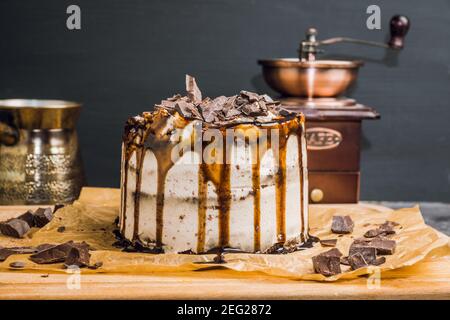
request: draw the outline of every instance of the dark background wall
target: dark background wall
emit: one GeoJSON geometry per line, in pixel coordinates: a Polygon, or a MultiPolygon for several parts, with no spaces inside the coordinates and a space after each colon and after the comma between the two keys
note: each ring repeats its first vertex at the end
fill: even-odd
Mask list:
{"type": "Polygon", "coordinates": [[[382,49],[343,44],[328,48],[328,55],[350,59],[361,58],[366,61],[357,84],[349,94],[356,99],[377,109],[382,114],[382,120],[364,122],[362,169],[362,198],[373,200],[417,200],[450,201],[450,0],[427,1],[415,0],[390,1],[358,0],[345,1],[257,0],[179,0],[175,1],[159,0],[108,0],[34,1],[0,0],[0,98],[20,97],[69,99],[84,102],[84,107],[78,127],[89,185],[118,187],[119,182],[120,140],[124,121],[130,116],[151,108],[154,103],[183,90],[185,72],[196,76],[203,92],[208,96],[231,95],[244,88],[276,95],[264,84],[256,59],[294,56],[307,26],[317,26],[321,38],[342,35],[377,41],[386,39],[388,21],[394,13],[407,14],[413,23],[404,50],[396,57],[388,54],[382,49]],[[66,7],[71,4],[80,5],[82,14],[82,30],[70,32],[66,27],[66,7]],[[366,9],[371,3],[381,6],[382,30],[371,31],[366,28],[366,9]]]}

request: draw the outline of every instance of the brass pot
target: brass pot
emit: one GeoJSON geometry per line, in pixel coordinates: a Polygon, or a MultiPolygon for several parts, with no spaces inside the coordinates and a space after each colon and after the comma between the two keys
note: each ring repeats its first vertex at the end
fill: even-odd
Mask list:
{"type": "Polygon", "coordinates": [[[295,58],[283,58],[279,59],[259,60],[258,62],[263,68],[263,74],[266,81],[270,87],[285,96],[304,97],[311,98],[334,97],[340,96],[356,79],[359,67],[364,64],[360,61],[321,60],[311,61],[301,61],[295,58]]]}
{"type": "Polygon", "coordinates": [[[74,102],[51,100],[37,100],[9,99],[0,101],[0,205],[69,203],[77,199],[84,181],[84,177],[77,135],[75,127],[80,113],[81,105],[74,102]]]}

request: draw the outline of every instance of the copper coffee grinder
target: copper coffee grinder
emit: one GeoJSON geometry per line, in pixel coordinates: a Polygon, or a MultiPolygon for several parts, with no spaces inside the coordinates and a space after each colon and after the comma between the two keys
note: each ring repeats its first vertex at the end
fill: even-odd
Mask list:
{"type": "Polygon", "coordinates": [[[405,36],[409,28],[409,20],[406,16],[396,15],[390,20],[390,27],[391,39],[386,43],[381,43],[343,37],[339,37],[322,40],[317,39],[317,29],[309,28],[306,33],[306,39],[300,43],[299,52],[299,58],[286,58],[262,60],[257,61],[263,68],[263,75],[270,87],[281,94],[280,100],[285,108],[295,111],[302,111],[306,117],[306,132],[308,148],[309,189],[311,203],[354,203],[359,201],[360,171],[360,154],[361,124],[363,119],[379,119],[379,113],[373,109],[343,95],[347,88],[356,80],[359,67],[363,65],[363,61],[323,60],[317,59],[317,55],[322,52],[322,46],[343,42],[348,42],[398,50],[402,49],[405,36]]]}

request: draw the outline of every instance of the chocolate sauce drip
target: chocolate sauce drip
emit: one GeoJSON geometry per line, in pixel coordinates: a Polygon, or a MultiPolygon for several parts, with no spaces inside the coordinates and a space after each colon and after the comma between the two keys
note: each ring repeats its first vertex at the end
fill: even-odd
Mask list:
{"type": "Polygon", "coordinates": [[[277,241],[283,244],[286,240],[286,224],[285,220],[286,216],[286,165],[287,141],[289,137],[288,127],[284,124],[280,124],[278,133],[280,131],[279,139],[278,162],[278,169],[277,173],[275,177],[276,193],[276,211],[277,233],[277,241]]]}
{"type": "Polygon", "coordinates": [[[259,142],[252,148],[252,152],[256,155],[256,163],[252,164],[252,185],[254,205],[254,252],[260,251],[260,226],[261,212],[260,203],[261,199],[260,198],[261,194],[260,175],[260,163],[259,146],[259,142]]]}
{"type": "Polygon", "coordinates": [[[207,195],[207,181],[205,178],[206,164],[201,162],[198,177],[198,220],[197,243],[197,253],[201,253],[205,251],[205,244],[206,222],[207,195]]]}
{"type": "Polygon", "coordinates": [[[133,237],[133,241],[138,239],[139,223],[140,210],[139,212],[140,205],[140,201],[142,174],[143,165],[145,154],[145,148],[140,148],[136,150],[136,183],[134,197],[134,220],[133,237]]]}

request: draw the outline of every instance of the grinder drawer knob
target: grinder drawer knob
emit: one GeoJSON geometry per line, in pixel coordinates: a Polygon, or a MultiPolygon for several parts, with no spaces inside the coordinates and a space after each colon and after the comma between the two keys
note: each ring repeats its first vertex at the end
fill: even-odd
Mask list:
{"type": "Polygon", "coordinates": [[[310,197],[313,202],[317,203],[323,200],[324,194],[322,190],[317,188],[316,188],[311,191],[310,197]]]}

